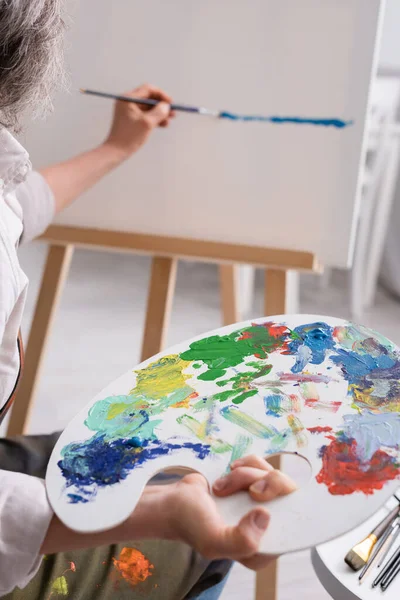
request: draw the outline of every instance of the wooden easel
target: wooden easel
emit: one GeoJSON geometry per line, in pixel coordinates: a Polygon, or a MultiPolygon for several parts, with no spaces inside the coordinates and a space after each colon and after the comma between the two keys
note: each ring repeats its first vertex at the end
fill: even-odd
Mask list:
{"type": "MultiPolygon", "coordinates": [[[[317,260],[312,253],[168,237],[60,226],[55,225],[50,227],[41,238],[50,244],[26,352],[25,370],[16,402],[9,421],[7,436],[26,434],[45,353],[56,311],[68,273],[75,246],[91,249],[107,249],[122,252],[144,253],[153,255],[144,334],[142,345],[141,361],[162,351],[169,322],[175,287],[178,260],[182,258],[219,263],[223,320],[226,325],[239,321],[236,292],[237,263],[244,263],[265,268],[266,290],[264,308],[264,315],[284,314],[286,310],[288,274],[290,270],[315,272],[319,271],[317,260]]],[[[277,560],[256,575],[256,600],[275,600],[277,589],[277,560]]],[[[274,462],[275,468],[279,468],[279,459],[274,462]]]]}

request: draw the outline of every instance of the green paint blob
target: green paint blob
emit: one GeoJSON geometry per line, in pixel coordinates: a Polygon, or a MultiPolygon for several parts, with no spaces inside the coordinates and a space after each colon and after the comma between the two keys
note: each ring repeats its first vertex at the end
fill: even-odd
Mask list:
{"type": "Polygon", "coordinates": [[[246,357],[255,356],[261,359],[265,359],[269,353],[277,349],[283,345],[285,340],[285,336],[276,337],[270,333],[268,327],[260,326],[252,326],[239,331],[235,331],[228,335],[222,336],[217,335],[202,339],[194,342],[190,345],[190,349],[180,354],[181,359],[187,361],[201,361],[207,366],[208,370],[200,375],[198,379],[207,380],[213,380],[217,379],[225,374],[228,368],[237,366],[242,363],[246,357]]]}
{"type": "Polygon", "coordinates": [[[200,380],[207,381],[212,381],[216,379],[225,375],[226,371],[223,369],[219,369],[211,368],[210,370],[206,371],[198,376],[199,381],[200,380]]]}
{"type": "Polygon", "coordinates": [[[232,401],[235,404],[239,404],[243,403],[246,399],[251,397],[257,394],[259,392],[256,390],[249,390],[238,395],[233,398],[232,401]]]}

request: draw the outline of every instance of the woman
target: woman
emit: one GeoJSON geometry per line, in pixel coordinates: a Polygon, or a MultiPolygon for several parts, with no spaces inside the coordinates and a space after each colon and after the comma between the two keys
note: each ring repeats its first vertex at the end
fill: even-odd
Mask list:
{"type": "MultiPolygon", "coordinates": [[[[237,560],[252,569],[262,568],[268,560],[257,552],[260,540],[268,525],[268,512],[262,507],[253,508],[235,527],[226,527],[219,516],[205,480],[199,474],[191,474],[165,485],[161,480],[147,487],[138,505],[126,522],[112,530],[97,534],[82,535],[67,529],[53,513],[48,503],[43,478],[48,460],[58,434],[48,436],[26,436],[11,440],[0,440],[0,597],[8,599],[42,599],[68,594],[69,599],[140,598],[147,597],[166,600],[189,598],[213,599],[218,597],[232,560],[237,560]]],[[[147,85],[134,90],[133,95],[161,100],[155,108],[145,111],[132,104],[116,103],[111,131],[101,145],[64,163],[47,168],[40,173],[31,171],[27,154],[8,130],[18,124],[18,119],[25,109],[47,103],[50,88],[61,76],[60,45],[63,27],[60,0],[0,0],[0,115],[3,126],[0,132],[0,416],[4,417],[13,400],[21,369],[22,351],[19,334],[28,281],[18,262],[17,249],[20,240],[26,241],[41,233],[53,218],[54,212],[62,209],[141,147],[155,128],[167,126],[171,120],[170,99],[163,91],[147,85]]],[[[294,490],[292,482],[257,457],[247,457],[233,466],[230,474],[215,483],[214,495],[225,496],[246,489],[254,500],[263,501],[294,490]]]]}

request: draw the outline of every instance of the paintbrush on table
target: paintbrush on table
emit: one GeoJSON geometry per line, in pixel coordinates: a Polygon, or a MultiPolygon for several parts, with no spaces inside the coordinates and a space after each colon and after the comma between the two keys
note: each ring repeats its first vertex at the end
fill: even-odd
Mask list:
{"type": "Polygon", "coordinates": [[[370,558],[362,570],[359,576],[360,585],[368,574],[375,566],[379,568],[392,548],[394,543],[397,538],[400,531],[400,520],[398,516],[387,529],[377,544],[370,558]]]}
{"type": "Polygon", "coordinates": [[[398,504],[374,529],[369,535],[350,550],[345,557],[346,564],[355,571],[357,571],[364,567],[370,558],[377,543],[382,537],[393,522],[399,515],[400,511],[400,507],[398,504]]]}
{"type": "Polygon", "coordinates": [[[380,584],[382,588],[386,584],[389,584],[392,580],[388,583],[388,581],[391,577],[392,574],[396,571],[397,567],[400,562],[400,547],[394,553],[382,569],[380,573],[372,583],[372,587],[374,588],[380,584]]]}
{"type": "Polygon", "coordinates": [[[395,563],[392,569],[385,579],[381,581],[381,587],[382,591],[385,591],[397,576],[399,574],[400,570],[400,556],[395,563]]]}
{"type": "Polygon", "coordinates": [[[389,534],[385,540],[382,548],[382,552],[380,556],[380,559],[377,565],[378,569],[382,565],[387,556],[393,547],[395,542],[400,534],[400,521],[398,518],[392,525],[389,534]]]}

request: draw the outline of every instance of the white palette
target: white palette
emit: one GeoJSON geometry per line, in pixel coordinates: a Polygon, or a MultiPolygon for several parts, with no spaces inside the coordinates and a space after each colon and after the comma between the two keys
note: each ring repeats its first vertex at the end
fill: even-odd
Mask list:
{"type": "MultiPolygon", "coordinates": [[[[134,508],[148,480],[166,467],[184,466],[202,473],[211,484],[227,470],[232,459],[244,454],[270,455],[280,451],[298,453],[309,461],[312,471],[310,482],[291,495],[267,504],[273,518],[260,546],[263,552],[279,554],[317,545],[344,533],[362,522],[379,508],[399,486],[400,460],[400,433],[399,394],[400,350],[379,334],[338,319],[306,315],[270,317],[223,328],[176,346],[143,363],[108,386],[79,413],[63,433],[53,452],[46,477],[49,499],[57,515],[68,527],[81,532],[92,532],[110,528],[124,521],[134,508]],[[71,443],[80,445],[65,449],[71,443]],[[340,462],[342,476],[336,467],[340,462]],[[326,429],[317,434],[316,428],[326,429]]],[[[226,499],[215,499],[227,523],[233,524],[255,505],[245,492],[226,499]]]]}

